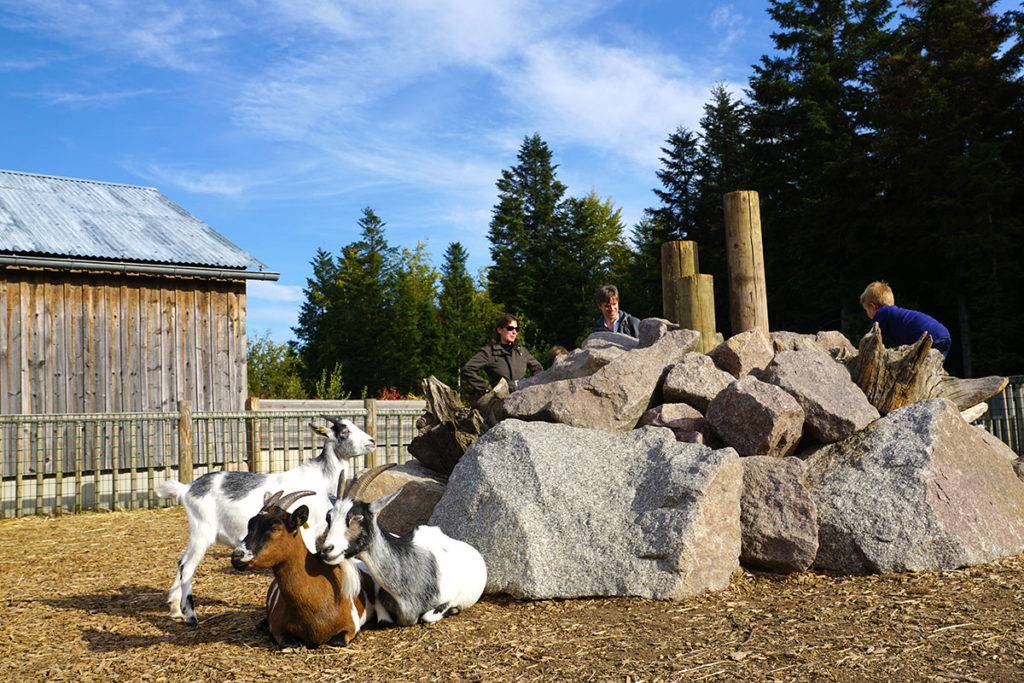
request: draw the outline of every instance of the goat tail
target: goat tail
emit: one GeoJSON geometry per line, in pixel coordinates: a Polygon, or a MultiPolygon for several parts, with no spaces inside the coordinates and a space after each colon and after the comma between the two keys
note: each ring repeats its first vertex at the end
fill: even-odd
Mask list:
{"type": "Polygon", "coordinates": [[[178,502],[183,502],[186,494],[189,488],[189,485],[184,484],[177,480],[168,479],[160,483],[156,488],[157,495],[161,497],[173,497],[177,498],[178,502]]]}

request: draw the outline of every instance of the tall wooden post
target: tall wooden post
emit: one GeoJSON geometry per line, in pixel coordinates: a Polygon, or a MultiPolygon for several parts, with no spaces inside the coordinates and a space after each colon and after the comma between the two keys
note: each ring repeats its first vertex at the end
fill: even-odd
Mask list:
{"type": "Polygon", "coordinates": [[[245,407],[247,412],[252,412],[253,414],[246,424],[247,456],[248,471],[254,473],[266,473],[268,469],[266,460],[263,456],[263,452],[261,440],[261,431],[259,419],[255,414],[259,409],[260,398],[255,396],[249,396],[246,401],[245,407]]]}
{"type": "Polygon", "coordinates": [[[699,273],[699,265],[697,243],[693,241],[671,241],[662,244],[661,251],[663,298],[663,313],[665,318],[685,328],[698,331],[701,336],[696,350],[702,353],[709,351],[717,344],[714,308],[713,276],[699,273]]]}
{"type": "Polygon", "coordinates": [[[179,418],[178,435],[179,457],[179,474],[178,478],[181,483],[187,484],[193,482],[193,457],[192,402],[188,400],[178,401],[179,418]]]}
{"type": "MultiPolygon", "coordinates": [[[[377,422],[376,399],[370,398],[364,398],[364,407],[367,412],[366,417],[366,433],[376,441],[377,422]]],[[[376,467],[378,463],[377,452],[376,448],[368,454],[368,461],[367,466],[370,468],[376,467]]]]}
{"type": "Polygon", "coordinates": [[[767,337],[769,333],[765,274],[758,195],[756,191],[735,191],[725,195],[724,204],[729,279],[731,327],[733,335],[758,327],[767,337]]]}

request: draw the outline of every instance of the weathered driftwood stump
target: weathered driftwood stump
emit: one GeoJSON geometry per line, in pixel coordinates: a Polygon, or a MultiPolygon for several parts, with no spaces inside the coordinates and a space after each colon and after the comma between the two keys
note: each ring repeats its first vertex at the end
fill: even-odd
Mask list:
{"type": "MultiPolygon", "coordinates": [[[[425,412],[416,422],[417,436],[412,439],[408,447],[409,453],[429,469],[448,476],[469,445],[491,426],[479,410],[466,406],[457,393],[434,376],[430,376],[422,381],[426,405],[425,412]]],[[[491,405],[493,391],[479,401],[491,405]]],[[[500,410],[501,401],[498,397],[495,407],[500,410]]]]}
{"type": "Polygon", "coordinates": [[[858,355],[851,370],[854,380],[866,395],[870,403],[883,415],[903,406],[928,398],[947,398],[963,411],[984,401],[1004,389],[1008,381],[1005,377],[993,376],[971,379],[962,379],[947,375],[942,366],[942,356],[939,352],[931,353],[932,338],[926,333],[913,345],[888,350],[884,346],[877,322],[860,342],[858,355]]]}

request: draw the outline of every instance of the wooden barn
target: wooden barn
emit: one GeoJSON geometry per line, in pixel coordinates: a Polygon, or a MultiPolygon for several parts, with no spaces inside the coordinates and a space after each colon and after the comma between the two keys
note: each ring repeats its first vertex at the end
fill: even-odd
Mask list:
{"type": "Polygon", "coordinates": [[[246,280],[276,280],[279,275],[153,188],[0,170],[0,415],[174,411],[179,401],[188,399],[197,411],[242,411],[247,393],[246,352],[246,280]]]}

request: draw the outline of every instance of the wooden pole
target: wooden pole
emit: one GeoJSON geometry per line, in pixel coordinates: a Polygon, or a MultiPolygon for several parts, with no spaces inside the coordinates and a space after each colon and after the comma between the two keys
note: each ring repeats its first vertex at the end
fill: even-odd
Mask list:
{"type": "Polygon", "coordinates": [[[680,324],[679,311],[679,290],[674,280],[699,273],[699,268],[697,243],[693,241],[670,241],[661,244],[661,260],[663,299],[663,316],[676,324],[680,324]]]}
{"type": "Polygon", "coordinates": [[[192,446],[193,442],[192,425],[192,403],[188,400],[183,400],[178,402],[179,418],[178,440],[179,450],[179,482],[187,484],[193,481],[193,451],[192,446]]]}
{"type": "Polygon", "coordinates": [[[756,191],[736,191],[725,194],[724,203],[730,298],[730,316],[733,335],[755,328],[760,328],[767,338],[769,334],[766,286],[758,195],[756,191]]]}
{"type": "Polygon", "coordinates": [[[714,310],[713,276],[699,273],[698,247],[695,241],[670,241],[662,244],[661,251],[664,318],[685,328],[698,331],[701,335],[697,350],[705,354],[717,344],[716,325],[714,310]]]}
{"type": "Polygon", "coordinates": [[[696,350],[701,353],[706,353],[717,345],[715,312],[713,288],[713,276],[709,274],[696,274],[677,279],[677,289],[684,304],[681,308],[681,315],[679,323],[683,328],[695,330],[701,334],[696,350]]]}
{"type": "MultiPolygon", "coordinates": [[[[377,422],[376,399],[370,398],[364,398],[364,407],[366,411],[366,433],[376,440],[377,422]]],[[[378,463],[376,448],[368,454],[369,463],[366,465],[370,468],[376,467],[378,463]]]]}
{"type": "Polygon", "coordinates": [[[263,457],[260,423],[258,417],[254,414],[259,410],[260,398],[256,396],[249,396],[246,401],[246,411],[254,413],[247,422],[246,429],[248,471],[254,473],[266,473],[268,470],[266,461],[263,457]]]}

